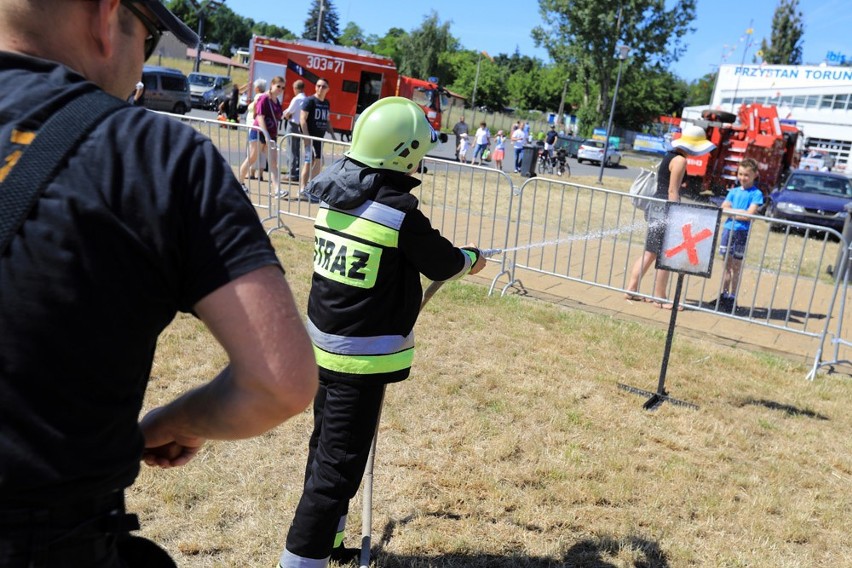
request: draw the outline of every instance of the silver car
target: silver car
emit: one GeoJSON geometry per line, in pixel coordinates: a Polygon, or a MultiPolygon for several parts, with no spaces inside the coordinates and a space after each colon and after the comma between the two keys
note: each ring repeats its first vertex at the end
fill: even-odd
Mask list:
{"type": "Polygon", "coordinates": [[[192,72],[188,75],[191,97],[192,106],[198,108],[213,110],[217,109],[220,103],[225,100],[230,93],[231,89],[231,80],[230,76],[217,75],[213,74],[192,72]]]}
{"type": "Polygon", "coordinates": [[[191,109],[190,91],[187,77],[180,71],[176,69],[154,66],[144,66],[142,76],[142,82],[145,86],[144,97],[144,106],[149,109],[177,114],[184,114],[191,109]]]}
{"type": "MultiPolygon", "coordinates": [[[[599,140],[586,139],[579,147],[577,151],[577,162],[581,164],[584,160],[600,164],[604,157],[604,142],[599,140]]],[[[622,156],[615,146],[610,145],[607,149],[607,155],[605,161],[605,166],[614,166],[620,164],[622,156]]]]}

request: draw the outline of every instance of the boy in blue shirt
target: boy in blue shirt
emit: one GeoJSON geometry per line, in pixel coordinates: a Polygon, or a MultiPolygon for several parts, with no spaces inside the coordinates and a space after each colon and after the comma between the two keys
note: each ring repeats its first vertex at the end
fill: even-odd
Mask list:
{"type": "Polygon", "coordinates": [[[725,260],[722,282],[722,292],[717,303],[717,308],[732,312],[735,307],[735,300],[751,221],[741,215],[755,215],[764,201],[763,193],[755,184],[758,174],[758,164],[754,159],[746,158],[739,163],[737,178],[741,185],[730,190],[721,206],[729,215],[724,224],[720,244],[719,253],[725,260]]]}

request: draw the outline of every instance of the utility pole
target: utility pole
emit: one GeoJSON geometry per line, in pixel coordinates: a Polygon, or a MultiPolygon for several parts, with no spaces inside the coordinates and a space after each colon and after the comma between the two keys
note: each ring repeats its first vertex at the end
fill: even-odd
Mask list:
{"type": "Polygon", "coordinates": [[[557,115],[557,121],[561,120],[567,134],[567,124],[566,124],[563,112],[565,99],[569,82],[569,78],[566,78],[565,81],[558,110],[557,115]]]}
{"type": "MultiPolygon", "coordinates": [[[[619,62],[618,68],[617,79],[613,95],[607,127],[605,134],[604,149],[603,155],[600,162],[600,167],[598,183],[602,183],[603,173],[609,149],[609,145],[613,119],[622,70],[623,61],[627,58],[630,48],[623,45],[617,46],[619,62]]],[[[618,11],[615,38],[617,42],[619,36],[622,19],[623,6],[620,2],[618,11]]]]}
{"type": "Polygon", "coordinates": [[[471,124],[475,124],[476,116],[476,94],[478,82],[482,52],[478,54],[477,64],[474,83],[471,102],[471,105],[473,113],[471,124]]]}
{"type": "Polygon", "coordinates": [[[201,54],[203,50],[203,33],[205,20],[208,14],[216,11],[222,4],[222,0],[203,0],[199,2],[199,0],[190,0],[198,17],[198,43],[196,47],[196,56],[193,71],[198,72],[200,68],[201,54]]]}
{"type": "Polygon", "coordinates": [[[477,64],[473,89],[472,96],[472,100],[471,104],[473,108],[475,108],[476,96],[479,74],[482,54],[481,51],[478,55],[477,64]]]}
{"type": "Polygon", "coordinates": [[[604,152],[600,164],[598,183],[602,183],[603,173],[607,158],[614,114],[616,106],[618,92],[622,71],[622,67],[623,61],[627,59],[630,48],[622,45],[618,47],[619,52],[618,55],[619,61],[618,72],[606,131],[604,146],[604,152]]]}
{"type": "Polygon", "coordinates": [[[476,93],[478,84],[478,80],[480,71],[480,67],[482,55],[484,55],[493,63],[493,59],[485,50],[481,50],[478,54],[477,64],[475,77],[473,90],[472,95],[471,105],[473,109],[473,120],[470,124],[475,124],[476,110],[476,93]]]}
{"type": "Polygon", "coordinates": [[[321,33],[323,22],[324,0],[320,0],[319,7],[316,41],[319,42],[321,41],[321,33]]]}

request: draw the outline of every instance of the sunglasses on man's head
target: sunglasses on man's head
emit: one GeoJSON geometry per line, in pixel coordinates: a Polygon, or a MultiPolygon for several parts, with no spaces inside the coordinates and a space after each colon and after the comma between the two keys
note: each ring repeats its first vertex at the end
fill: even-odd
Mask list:
{"type": "Polygon", "coordinates": [[[144,48],[144,55],[146,60],[150,58],[157,46],[162,36],[162,31],[158,26],[158,24],[153,21],[140,10],[134,6],[132,0],[120,0],[123,5],[142,22],[149,34],[145,39],[144,48]]]}

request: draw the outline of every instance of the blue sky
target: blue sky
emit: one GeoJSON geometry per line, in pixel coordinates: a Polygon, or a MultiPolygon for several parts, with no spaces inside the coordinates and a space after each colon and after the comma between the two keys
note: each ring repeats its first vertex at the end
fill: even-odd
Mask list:
{"type": "MultiPolygon", "coordinates": [[[[484,50],[490,54],[513,53],[517,47],[521,53],[549,61],[546,51],[535,47],[529,31],[541,22],[537,0],[492,0],[485,2],[470,0],[434,0],[418,3],[395,0],[332,0],[338,13],[341,30],[350,21],[356,22],[367,34],[384,35],[390,27],[399,27],[408,31],[420,26],[424,18],[434,9],[442,23],[449,21],[451,33],[460,40],[463,47],[472,50],[484,50]]],[[[686,37],[687,52],[673,68],[674,72],[690,82],[712,71],[721,63],[741,63],[743,56],[745,32],[751,24],[753,31],[753,44],[745,53],[746,63],[750,63],[762,39],[770,36],[772,17],[779,0],[697,0],[696,32],[686,37]]],[[[852,28],[852,7],[849,0],[799,0],[799,10],[804,14],[805,32],[803,44],[804,62],[817,64],[825,60],[829,52],[842,54],[852,60],[852,41],[842,39],[852,28]]],[[[226,5],[240,15],[286,27],[297,34],[302,32],[312,0],[225,0],[226,5]]]]}

